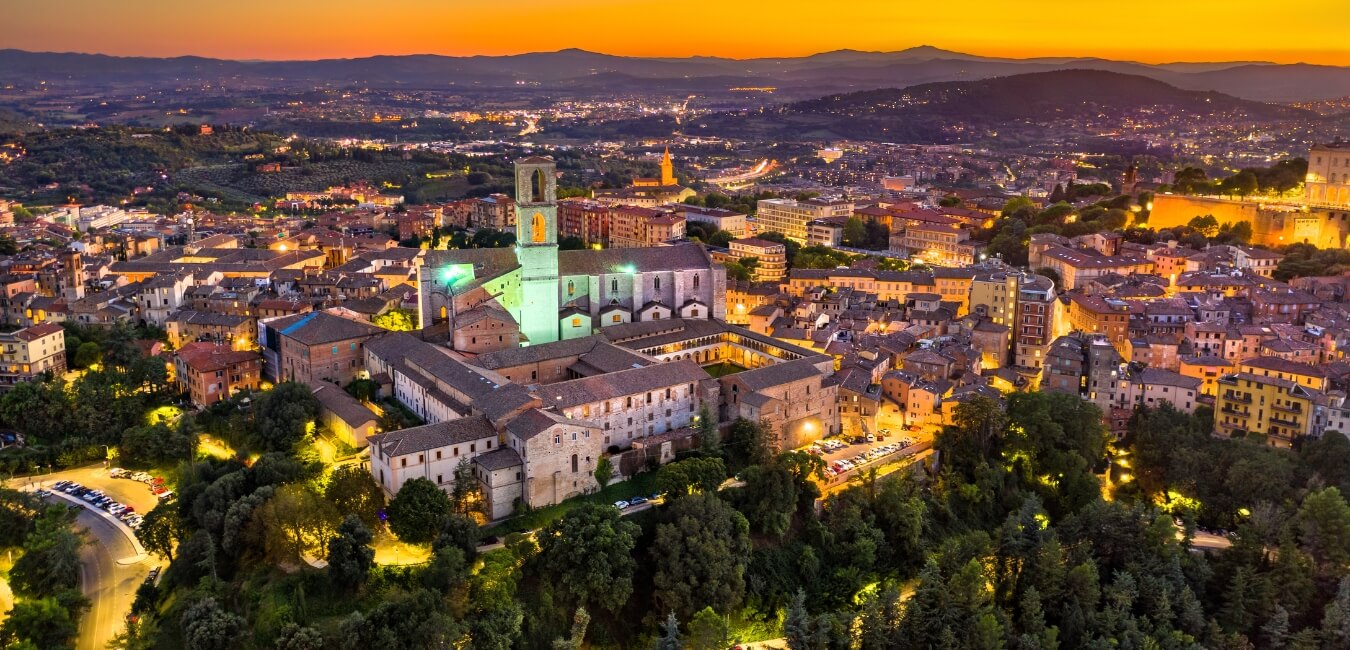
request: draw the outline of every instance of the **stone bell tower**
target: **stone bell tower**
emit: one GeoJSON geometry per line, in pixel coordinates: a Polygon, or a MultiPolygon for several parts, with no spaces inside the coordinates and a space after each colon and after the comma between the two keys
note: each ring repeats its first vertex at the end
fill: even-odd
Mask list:
{"type": "Polygon", "coordinates": [[[559,274],[557,236],[556,169],[552,157],[531,157],[515,162],[517,221],[517,255],[521,268],[521,293],[520,312],[517,317],[523,335],[533,344],[557,341],[559,337],[559,274]]]}

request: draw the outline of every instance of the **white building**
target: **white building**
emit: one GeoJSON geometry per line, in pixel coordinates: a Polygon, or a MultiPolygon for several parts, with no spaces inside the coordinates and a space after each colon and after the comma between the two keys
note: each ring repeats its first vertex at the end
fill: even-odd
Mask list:
{"type": "Polygon", "coordinates": [[[852,216],[854,209],[853,202],[842,200],[812,199],[797,201],[793,199],[764,199],[757,202],[756,227],[758,233],[777,232],[804,245],[808,239],[807,223],[813,220],[840,216],[847,217],[852,216]]]}

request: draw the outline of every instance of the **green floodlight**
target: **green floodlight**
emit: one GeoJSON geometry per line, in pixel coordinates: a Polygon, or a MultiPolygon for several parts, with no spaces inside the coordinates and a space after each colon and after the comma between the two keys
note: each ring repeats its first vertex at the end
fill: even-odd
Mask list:
{"type": "Polygon", "coordinates": [[[442,280],[444,284],[451,287],[465,278],[466,274],[464,269],[459,266],[450,266],[441,271],[442,280]]]}

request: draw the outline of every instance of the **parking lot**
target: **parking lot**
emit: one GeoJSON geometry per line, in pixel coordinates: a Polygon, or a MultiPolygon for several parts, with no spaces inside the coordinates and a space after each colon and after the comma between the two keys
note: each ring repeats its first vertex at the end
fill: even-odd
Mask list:
{"type": "Polygon", "coordinates": [[[47,490],[58,491],[80,502],[87,508],[101,510],[115,517],[133,529],[139,526],[143,515],[160,503],[162,499],[172,499],[172,493],[162,485],[163,480],[148,474],[97,467],[87,467],[41,476],[41,487],[47,490]]]}
{"type": "Polygon", "coordinates": [[[870,442],[862,438],[847,439],[841,436],[822,440],[802,449],[810,453],[816,454],[827,462],[826,479],[831,482],[837,476],[895,459],[902,455],[905,450],[915,447],[920,442],[917,436],[909,432],[902,434],[883,435],[883,439],[879,440],[874,436],[870,442]]]}

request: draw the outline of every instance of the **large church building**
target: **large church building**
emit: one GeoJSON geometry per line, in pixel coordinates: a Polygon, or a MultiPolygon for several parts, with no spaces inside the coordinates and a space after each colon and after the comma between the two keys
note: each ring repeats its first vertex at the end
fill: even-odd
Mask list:
{"type": "Polygon", "coordinates": [[[723,319],[725,315],[725,269],[713,261],[702,245],[689,243],[651,248],[559,251],[555,163],[550,157],[533,157],[515,162],[517,244],[513,248],[430,251],[418,272],[421,327],[445,324],[456,340],[472,341],[473,352],[587,337],[601,328],[628,323],[676,318],[723,319]],[[501,314],[511,316],[519,331],[500,331],[501,314]],[[484,323],[491,323],[496,329],[486,329],[484,323]]]}

